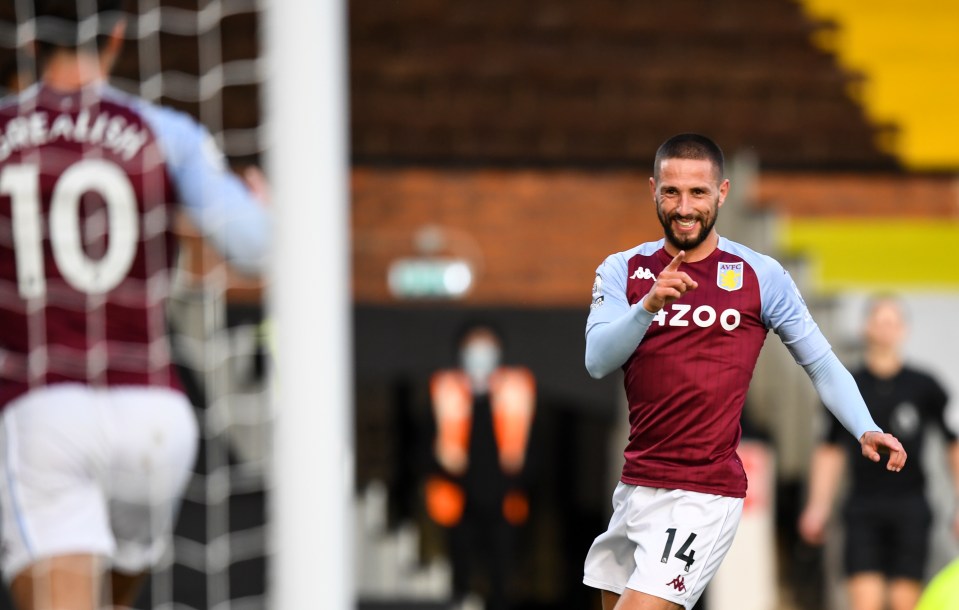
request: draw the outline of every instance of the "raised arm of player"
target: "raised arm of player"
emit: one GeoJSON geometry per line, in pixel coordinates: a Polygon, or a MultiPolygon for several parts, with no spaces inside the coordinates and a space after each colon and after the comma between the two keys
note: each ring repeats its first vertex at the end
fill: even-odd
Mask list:
{"type": "Polygon", "coordinates": [[[265,268],[272,232],[271,217],[266,208],[227,166],[209,131],[184,114],[160,107],[148,106],[144,110],[158,136],[159,141],[167,158],[169,170],[183,207],[195,225],[238,270],[248,273],[259,273],[265,268]]]}
{"type": "MultiPolygon", "coordinates": [[[[593,323],[587,331],[585,364],[590,375],[597,379],[602,378],[623,365],[642,340],[655,315],[666,305],[675,301],[688,291],[697,288],[696,283],[684,272],[678,270],[686,254],[681,250],[659,275],[649,292],[639,304],[630,308],[623,295],[613,298],[613,294],[601,294],[600,306],[620,309],[619,315],[610,321],[593,323]]],[[[604,266],[598,271],[599,282],[602,287],[604,266]]],[[[617,289],[612,285],[610,293],[617,289]]]]}
{"type": "Polygon", "coordinates": [[[890,457],[886,466],[889,471],[900,471],[906,460],[906,454],[898,440],[890,434],[886,434],[875,424],[852,376],[834,354],[831,347],[810,314],[794,282],[780,264],[773,259],[747,251],[743,252],[761,277],[762,314],[765,325],[776,332],[797,363],[802,366],[810,377],[822,401],[845,428],[859,440],[863,456],[873,461],[880,461],[880,453],[889,453],[890,457]]]}

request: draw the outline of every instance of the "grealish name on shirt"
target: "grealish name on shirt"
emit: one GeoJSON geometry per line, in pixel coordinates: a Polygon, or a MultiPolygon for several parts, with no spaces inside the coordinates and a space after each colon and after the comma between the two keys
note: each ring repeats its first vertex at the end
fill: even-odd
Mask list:
{"type": "Polygon", "coordinates": [[[129,124],[123,116],[112,116],[107,112],[92,114],[85,109],[74,118],[68,114],[59,114],[50,122],[48,113],[39,111],[22,117],[16,117],[10,120],[0,134],[0,161],[6,160],[12,153],[25,149],[38,147],[59,140],[101,146],[128,161],[134,157],[148,140],[149,135],[146,129],[136,124],[129,124]]]}

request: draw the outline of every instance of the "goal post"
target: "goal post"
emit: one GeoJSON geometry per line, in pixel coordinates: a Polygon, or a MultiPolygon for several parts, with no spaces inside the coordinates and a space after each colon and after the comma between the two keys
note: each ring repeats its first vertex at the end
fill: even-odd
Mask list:
{"type": "Polygon", "coordinates": [[[346,35],[346,8],[343,0],[260,0],[265,22],[263,56],[268,172],[271,182],[276,223],[270,307],[276,335],[275,417],[269,526],[272,543],[269,595],[271,608],[319,607],[341,610],[354,607],[351,506],[353,471],[352,420],[352,373],[349,256],[346,35]]]}

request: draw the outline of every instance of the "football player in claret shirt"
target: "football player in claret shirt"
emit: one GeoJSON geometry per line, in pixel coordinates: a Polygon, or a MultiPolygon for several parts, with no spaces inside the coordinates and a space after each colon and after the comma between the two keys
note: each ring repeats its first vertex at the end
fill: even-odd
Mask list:
{"type": "Polygon", "coordinates": [[[263,266],[271,229],[265,209],[229,170],[208,132],[189,117],[117,91],[105,82],[123,42],[125,23],[119,0],[37,0],[33,4],[41,82],[0,103],[0,469],[0,506],[3,573],[18,609],[90,610],[131,605],[142,576],[161,556],[196,454],[198,427],[192,410],[174,375],[165,325],[165,302],[171,282],[176,240],[171,227],[179,207],[238,268],[255,272],[263,266]]]}
{"type": "Polygon", "coordinates": [[[740,417],[753,369],[768,330],[773,329],[809,375],[825,405],[860,443],[863,457],[879,462],[881,452],[889,452],[886,469],[899,472],[907,457],[898,440],[875,425],[852,377],[836,356],[811,317],[794,283],[777,261],[718,235],[714,226],[729,189],[721,150],[712,140],[697,134],[681,134],[666,141],[657,151],[649,188],[665,238],[610,255],[597,269],[586,333],[586,369],[598,379],[622,367],[629,410],[630,432],[621,479],[613,495],[614,511],[607,530],[596,538],[585,560],[584,583],[601,590],[604,610],[693,608],[730,547],[740,518],[747,485],[744,469],[736,452],[740,439],[740,417]]]}

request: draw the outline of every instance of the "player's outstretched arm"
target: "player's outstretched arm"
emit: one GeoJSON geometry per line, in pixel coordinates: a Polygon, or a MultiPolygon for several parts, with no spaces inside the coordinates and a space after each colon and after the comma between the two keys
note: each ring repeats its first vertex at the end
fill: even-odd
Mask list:
{"type": "Polygon", "coordinates": [[[886,466],[888,471],[899,472],[905,464],[907,457],[906,453],[900,442],[893,435],[877,431],[868,431],[863,434],[860,440],[863,456],[874,462],[880,462],[882,453],[889,453],[889,459],[886,466]]]}
{"type": "Polygon", "coordinates": [[[905,463],[906,454],[898,440],[891,435],[883,433],[873,420],[852,376],[831,350],[815,361],[804,366],[812,381],[822,401],[844,427],[858,439],[862,447],[863,456],[873,461],[880,461],[880,452],[891,454],[887,469],[898,472],[905,463]]]}
{"type": "Polygon", "coordinates": [[[803,365],[823,403],[849,433],[859,440],[865,432],[881,430],[872,418],[853,377],[829,348],[825,353],[809,364],[803,365]]]}
{"type": "Polygon", "coordinates": [[[882,431],[870,415],[856,382],[831,350],[818,360],[804,367],[824,404],[848,431],[854,434],[862,447],[862,456],[877,463],[881,458],[880,453],[889,453],[889,461],[886,465],[886,469],[898,473],[906,463],[906,452],[897,438],[882,431]]]}
{"type": "MultiPolygon", "coordinates": [[[[239,272],[256,275],[266,269],[272,234],[272,219],[267,209],[246,184],[228,168],[224,157],[206,128],[184,114],[163,107],[144,106],[142,110],[156,132],[181,204],[194,225],[239,272]]],[[[253,176],[254,181],[261,176],[253,176]]]]}

